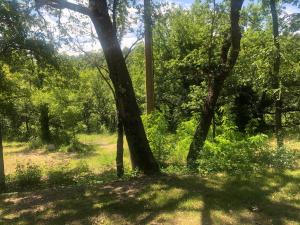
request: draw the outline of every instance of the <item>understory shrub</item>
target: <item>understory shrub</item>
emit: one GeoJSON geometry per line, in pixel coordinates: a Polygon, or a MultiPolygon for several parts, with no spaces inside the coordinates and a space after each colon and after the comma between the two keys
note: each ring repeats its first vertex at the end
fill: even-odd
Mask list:
{"type": "Polygon", "coordinates": [[[95,149],[93,147],[80,142],[78,139],[75,138],[71,140],[69,145],[65,146],[64,148],[67,152],[74,153],[86,154],[89,153],[95,149]]]}
{"type": "Polygon", "coordinates": [[[218,136],[213,140],[207,140],[202,151],[201,152],[198,161],[199,167],[199,171],[201,174],[221,172],[236,173],[242,173],[255,171],[260,169],[263,164],[267,165],[268,154],[270,154],[267,144],[267,136],[263,134],[259,134],[254,136],[246,137],[245,137],[237,132],[235,136],[224,133],[218,136]]]}
{"type": "Polygon", "coordinates": [[[91,172],[88,167],[86,163],[80,163],[80,165],[72,169],[67,165],[61,165],[48,171],[47,172],[47,180],[48,184],[52,186],[65,185],[70,185],[82,182],[91,172]]]}
{"type": "Polygon", "coordinates": [[[62,129],[54,129],[52,130],[51,131],[51,139],[54,145],[55,144],[57,146],[67,145],[70,144],[72,137],[72,136],[69,132],[61,130],[62,129]]]}
{"type": "Polygon", "coordinates": [[[296,152],[292,152],[287,149],[283,147],[281,148],[279,148],[272,152],[270,156],[271,161],[270,166],[271,166],[278,169],[284,169],[288,168],[291,169],[295,167],[296,165],[296,152]]]}
{"type": "Polygon", "coordinates": [[[34,150],[42,147],[43,145],[43,144],[42,140],[38,137],[34,137],[30,138],[30,139],[28,143],[28,149],[30,150],[34,150]]]}
{"type": "MultiPolygon", "coordinates": [[[[272,168],[281,169],[290,168],[295,165],[295,154],[287,149],[279,149],[275,150],[270,148],[268,144],[268,136],[264,134],[259,134],[253,135],[240,133],[229,119],[225,118],[217,129],[217,135],[214,139],[210,132],[198,159],[198,170],[200,174],[205,174],[222,172],[226,172],[232,174],[238,174],[249,173],[257,171],[261,171],[266,168],[272,168]]],[[[182,166],[186,164],[186,157],[188,153],[190,145],[192,141],[197,122],[195,118],[180,124],[177,129],[176,134],[172,136],[171,143],[169,145],[173,144],[173,148],[169,151],[169,159],[173,164],[169,170],[171,171],[182,170],[182,166]]]]}
{"type": "Polygon", "coordinates": [[[14,178],[16,183],[19,188],[23,188],[35,186],[39,185],[41,183],[42,175],[42,171],[40,167],[36,165],[27,163],[29,164],[24,165],[18,164],[16,168],[16,173],[15,178],[14,178]]]}
{"type": "Polygon", "coordinates": [[[206,140],[205,144],[200,154],[198,161],[199,166],[198,169],[201,174],[224,172],[232,174],[245,174],[260,171],[267,168],[273,168],[280,169],[293,167],[295,160],[294,153],[291,152],[284,148],[275,150],[271,149],[268,143],[268,136],[264,134],[249,135],[238,132],[236,128],[228,122],[221,125],[222,133],[215,137],[215,139],[210,139],[206,140]]]}
{"type": "Polygon", "coordinates": [[[171,159],[171,161],[177,164],[185,165],[187,156],[191,142],[192,142],[196,126],[196,120],[194,117],[193,119],[186,121],[182,122],[178,127],[176,131],[176,135],[173,136],[173,140],[172,142],[174,147],[173,148],[170,155],[171,159]]]}
{"type": "Polygon", "coordinates": [[[55,168],[48,171],[47,172],[47,180],[48,184],[53,185],[69,185],[74,183],[73,174],[71,170],[65,165],[61,166],[59,166],[55,168]]]}
{"type": "Polygon", "coordinates": [[[169,155],[170,149],[170,142],[168,141],[168,137],[167,135],[168,131],[168,127],[167,122],[163,115],[163,114],[157,112],[148,115],[144,115],[142,116],[143,122],[149,143],[153,153],[155,157],[159,162],[162,167],[167,160],[169,155]]]}

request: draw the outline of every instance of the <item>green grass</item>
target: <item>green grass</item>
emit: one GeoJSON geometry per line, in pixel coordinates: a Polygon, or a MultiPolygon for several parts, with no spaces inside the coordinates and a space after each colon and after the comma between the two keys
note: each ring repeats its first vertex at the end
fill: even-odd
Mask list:
{"type": "MultiPolygon", "coordinates": [[[[197,224],[207,225],[216,224],[264,224],[287,225],[300,224],[300,169],[278,171],[271,169],[259,174],[253,174],[247,177],[222,174],[213,175],[205,177],[196,176],[168,175],[156,177],[138,177],[127,180],[117,180],[114,176],[115,147],[116,135],[79,135],[80,142],[94,146],[94,151],[84,155],[58,152],[51,153],[40,150],[25,152],[13,150],[22,147],[16,144],[9,146],[5,144],[5,159],[13,157],[37,157],[35,162],[44,167],[43,160],[54,159],[52,166],[67,162],[73,167],[80,164],[85,163],[101,177],[109,176],[115,180],[105,184],[79,185],[51,188],[26,192],[0,194],[0,224],[114,224],[186,224],[190,225],[197,224]]],[[[287,143],[295,150],[300,151],[300,141],[290,139],[287,143]]],[[[126,150],[125,160],[128,168],[129,164],[128,150],[126,150]]]]}

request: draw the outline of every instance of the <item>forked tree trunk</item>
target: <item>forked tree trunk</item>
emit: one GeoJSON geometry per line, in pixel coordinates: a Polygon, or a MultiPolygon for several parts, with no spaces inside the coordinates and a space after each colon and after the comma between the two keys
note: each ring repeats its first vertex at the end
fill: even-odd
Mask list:
{"type": "Polygon", "coordinates": [[[3,145],[2,141],[3,143],[2,134],[2,122],[0,118],[0,194],[1,192],[1,191],[5,190],[5,179],[4,162],[4,158],[3,145]]]}
{"type": "Polygon", "coordinates": [[[241,8],[244,0],[231,0],[231,7],[230,18],[231,28],[228,37],[225,37],[223,45],[221,51],[221,60],[218,72],[211,73],[209,78],[208,89],[208,94],[204,103],[204,105],[200,114],[201,119],[195,131],[193,140],[190,146],[189,152],[187,158],[187,164],[189,168],[193,170],[197,168],[198,165],[197,160],[200,153],[204,145],[212,120],[215,108],[221,91],[225,80],[230,74],[235,64],[239,54],[240,48],[241,33],[239,25],[240,13],[241,8]]]}
{"type": "Polygon", "coordinates": [[[274,43],[275,49],[273,65],[273,72],[272,76],[273,80],[273,88],[278,90],[275,95],[275,131],[277,142],[277,147],[279,148],[283,147],[284,144],[282,128],[282,100],[281,95],[280,74],[280,66],[281,60],[280,53],[279,32],[278,13],[276,8],[276,4],[275,0],[270,0],[270,6],[272,18],[273,34],[274,43]]]}
{"type": "Polygon", "coordinates": [[[147,113],[149,114],[154,111],[155,107],[154,86],[153,62],[153,45],[152,32],[152,28],[151,23],[152,25],[151,16],[151,0],[144,0],[144,15],[145,45],[145,59],[146,81],[146,105],[147,113]]]}
{"type": "Polygon", "coordinates": [[[116,34],[109,16],[106,0],[89,0],[90,17],[94,25],[106,59],[109,70],[110,80],[111,78],[115,91],[116,97],[119,103],[119,111],[124,127],[124,129],[133,161],[135,165],[137,165],[138,169],[147,174],[159,173],[159,168],[157,163],[155,160],[150,148],[141,119],[140,114],[131,80],[116,34]]]}
{"type": "Polygon", "coordinates": [[[49,109],[47,105],[48,104],[44,104],[40,106],[40,125],[41,139],[43,143],[50,143],[51,141],[51,136],[49,124],[49,109]]]}

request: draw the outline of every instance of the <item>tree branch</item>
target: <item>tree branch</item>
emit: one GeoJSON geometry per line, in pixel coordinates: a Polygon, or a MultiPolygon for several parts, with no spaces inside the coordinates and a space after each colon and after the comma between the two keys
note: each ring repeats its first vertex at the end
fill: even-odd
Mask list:
{"type": "Polygon", "coordinates": [[[68,9],[85,15],[90,16],[90,9],[84,6],[77,4],[71,3],[67,1],[63,0],[35,0],[36,6],[38,8],[42,7],[46,5],[47,5],[54,8],[61,9],[68,9]]]}
{"type": "Polygon", "coordinates": [[[124,57],[125,60],[125,62],[132,51],[135,46],[142,38],[137,38],[137,39],[129,48],[127,52],[124,57]]]}
{"type": "Polygon", "coordinates": [[[231,11],[230,15],[231,27],[231,48],[228,65],[231,70],[234,66],[238,57],[240,49],[241,33],[240,27],[239,25],[240,15],[240,11],[242,7],[243,3],[243,0],[232,0],[231,3],[231,11]]]}
{"type": "Polygon", "coordinates": [[[109,81],[109,79],[102,73],[101,68],[101,67],[96,65],[96,67],[99,73],[102,78],[106,83],[113,94],[115,100],[117,103],[117,99],[114,88],[113,87],[109,81]]]}

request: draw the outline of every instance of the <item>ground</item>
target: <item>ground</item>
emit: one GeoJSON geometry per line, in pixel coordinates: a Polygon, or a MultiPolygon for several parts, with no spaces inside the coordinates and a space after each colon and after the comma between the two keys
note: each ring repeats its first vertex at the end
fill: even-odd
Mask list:
{"type": "MultiPolygon", "coordinates": [[[[111,169],[115,161],[116,135],[105,134],[101,135],[79,135],[79,140],[83,143],[93,147],[93,150],[90,151],[83,154],[75,154],[63,152],[51,151],[46,151],[42,149],[32,150],[28,149],[27,144],[18,142],[4,142],[4,151],[5,171],[6,175],[11,174],[15,171],[17,165],[20,164],[34,163],[39,165],[45,169],[55,167],[55,166],[68,164],[71,166],[75,166],[79,164],[86,163],[93,171],[99,173],[111,169]]],[[[125,166],[130,166],[127,148],[125,143],[125,166]]]]}
{"type": "MultiPolygon", "coordinates": [[[[26,192],[0,194],[0,224],[134,224],[186,224],[190,225],[197,224],[207,225],[216,224],[273,224],[277,225],[290,224],[300,224],[300,168],[292,170],[279,171],[269,170],[262,174],[254,174],[248,177],[232,176],[221,174],[206,177],[177,175],[165,175],[150,178],[144,177],[132,178],[128,180],[117,180],[104,184],[86,186],[85,185],[53,188],[26,192]]],[[[104,173],[110,169],[114,161],[115,141],[115,136],[104,135],[100,136],[88,136],[84,135],[80,137],[83,142],[94,145],[95,151],[81,157],[75,154],[61,153],[49,153],[41,150],[33,151],[28,151],[19,143],[5,144],[5,156],[7,173],[13,172],[17,159],[24,164],[30,158],[46,167],[52,162],[51,166],[65,162],[66,157],[71,165],[85,161],[95,172],[104,173]]],[[[296,150],[299,146],[299,142],[291,141],[287,144],[296,150]]]]}

